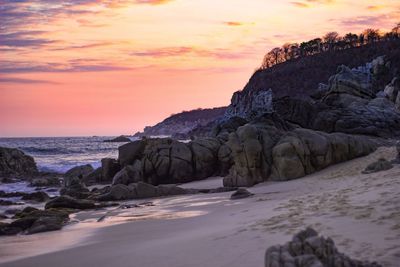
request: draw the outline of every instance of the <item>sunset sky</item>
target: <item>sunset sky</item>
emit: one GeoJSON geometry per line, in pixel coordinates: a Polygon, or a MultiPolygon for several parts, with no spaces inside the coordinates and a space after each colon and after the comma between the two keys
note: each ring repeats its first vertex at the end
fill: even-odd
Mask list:
{"type": "Polygon", "coordinates": [[[400,0],[292,0],[115,0],[0,0],[0,136],[59,136],[132,134],[147,125],[155,124],[171,114],[185,110],[228,105],[233,92],[242,89],[269,49],[287,42],[298,42],[321,36],[328,31],[337,31],[342,34],[352,31],[357,33],[366,28],[379,28],[384,31],[389,30],[400,20],[400,0]]]}

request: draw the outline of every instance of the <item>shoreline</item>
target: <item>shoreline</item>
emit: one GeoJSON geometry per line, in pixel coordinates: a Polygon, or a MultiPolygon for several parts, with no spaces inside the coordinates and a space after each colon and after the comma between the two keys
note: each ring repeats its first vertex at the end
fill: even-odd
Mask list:
{"type": "MultiPolygon", "coordinates": [[[[281,244],[291,239],[292,234],[308,226],[312,226],[323,235],[332,237],[340,251],[358,259],[377,261],[387,266],[394,266],[400,258],[400,183],[400,167],[396,166],[392,169],[382,172],[364,175],[360,173],[367,165],[381,157],[394,158],[395,148],[381,148],[367,156],[331,166],[321,171],[302,178],[285,182],[267,182],[248,188],[255,196],[238,200],[229,200],[230,193],[186,195],[124,202],[133,203],[152,201],[155,206],[118,210],[114,208],[94,211],[81,211],[72,218],[82,222],[59,231],[40,234],[31,236],[40,239],[41,244],[52,244],[50,236],[54,239],[65,234],[76,241],[56,251],[27,258],[23,253],[19,254],[20,259],[7,261],[0,257],[0,266],[39,266],[56,264],[61,267],[74,265],[79,266],[93,265],[100,266],[126,266],[127,261],[135,266],[204,266],[205,261],[211,266],[261,266],[265,250],[272,245],[281,244]],[[95,221],[105,213],[109,215],[100,223],[95,221]],[[74,233],[69,232],[73,228],[81,229],[74,233]],[[66,263],[62,261],[66,259],[71,259],[66,263]]],[[[185,184],[185,187],[200,186],[215,186],[221,177],[185,184]]],[[[3,247],[18,251],[18,246],[3,243],[3,247]]],[[[29,236],[17,236],[24,238],[29,236]]]]}

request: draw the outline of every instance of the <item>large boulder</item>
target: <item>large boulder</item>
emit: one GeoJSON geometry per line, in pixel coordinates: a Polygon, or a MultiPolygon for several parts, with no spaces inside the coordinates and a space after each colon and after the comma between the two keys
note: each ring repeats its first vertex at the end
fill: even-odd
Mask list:
{"type": "Polygon", "coordinates": [[[102,168],[101,166],[102,173],[100,182],[111,182],[115,174],[119,171],[120,171],[121,167],[118,161],[114,159],[108,158],[103,158],[101,161],[102,168]]]}
{"type": "Polygon", "coordinates": [[[35,161],[32,157],[25,154],[21,151],[17,149],[12,148],[0,147],[0,176],[10,176],[37,175],[38,171],[35,161]]]}
{"type": "Polygon", "coordinates": [[[132,142],[123,145],[118,148],[119,155],[118,156],[118,161],[119,163],[122,167],[128,165],[132,164],[135,160],[142,158],[143,152],[146,145],[146,140],[140,140],[132,142]]]}
{"type": "Polygon", "coordinates": [[[212,176],[217,171],[219,163],[218,159],[218,155],[219,149],[221,145],[217,139],[213,138],[198,138],[191,142],[189,145],[193,153],[194,174],[195,178],[202,179],[212,176]]]}
{"type": "Polygon", "coordinates": [[[339,252],[332,239],[321,236],[312,228],[308,228],[294,235],[292,240],[283,245],[273,246],[267,249],[265,254],[264,263],[264,267],[284,267],[288,266],[299,267],[331,267],[346,266],[369,267],[381,267],[381,265],[375,262],[369,262],[352,259],[343,253],[339,252]]]}

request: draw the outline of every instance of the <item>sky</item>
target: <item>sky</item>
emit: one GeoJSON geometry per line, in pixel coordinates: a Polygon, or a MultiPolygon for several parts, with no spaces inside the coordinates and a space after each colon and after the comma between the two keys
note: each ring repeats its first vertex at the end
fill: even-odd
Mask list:
{"type": "Polygon", "coordinates": [[[35,136],[67,136],[132,134],[146,126],[155,124],[170,115],[185,110],[229,105],[232,92],[242,89],[254,71],[261,63],[264,54],[272,48],[288,42],[299,42],[322,36],[329,31],[360,33],[364,28],[378,28],[384,31],[389,30],[400,20],[400,0],[394,0],[177,0],[0,0],[0,137],[35,136]]]}

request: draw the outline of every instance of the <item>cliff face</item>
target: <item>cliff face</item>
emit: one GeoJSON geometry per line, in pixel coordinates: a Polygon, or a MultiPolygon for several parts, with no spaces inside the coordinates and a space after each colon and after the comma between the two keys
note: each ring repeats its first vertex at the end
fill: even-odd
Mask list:
{"type": "Polygon", "coordinates": [[[205,126],[219,118],[224,115],[227,107],[217,107],[219,108],[203,109],[199,109],[190,111],[186,111],[176,114],[172,115],[161,122],[153,126],[149,126],[145,127],[143,132],[139,132],[134,135],[137,136],[175,136],[179,138],[188,138],[192,130],[196,128],[205,126]]]}
{"type": "MultiPolygon", "coordinates": [[[[395,72],[400,68],[399,57],[400,59],[400,41],[383,42],[367,45],[361,47],[351,48],[344,50],[327,52],[285,62],[264,70],[259,70],[254,73],[245,87],[240,91],[234,93],[228,111],[232,113],[232,109],[243,113],[243,109],[248,111],[251,102],[262,92],[271,89],[274,99],[278,99],[286,96],[300,98],[307,98],[314,95],[327,88],[327,82],[332,74],[336,73],[338,66],[343,65],[353,68],[363,66],[378,57],[384,55],[388,55],[388,61],[392,62],[391,70],[395,72]]],[[[389,83],[394,74],[392,73],[382,77],[375,82],[374,87],[383,87],[389,83]]]]}

